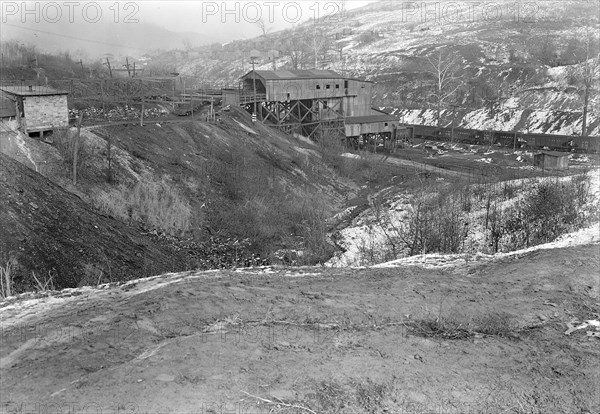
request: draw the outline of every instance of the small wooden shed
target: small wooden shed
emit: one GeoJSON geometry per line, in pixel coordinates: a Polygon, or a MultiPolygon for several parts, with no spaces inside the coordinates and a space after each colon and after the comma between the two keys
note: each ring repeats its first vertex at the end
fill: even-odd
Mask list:
{"type": "Polygon", "coordinates": [[[534,155],[534,166],[546,170],[563,170],[568,169],[568,159],[569,153],[565,152],[555,151],[542,151],[539,153],[534,155]]]}
{"type": "Polygon", "coordinates": [[[67,92],[53,89],[45,86],[29,85],[21,86],[2,86],[0,89],[6,98],[10,99],[14,105],[16,118],[18,126],[24,133],[30,133],[47,131],[57,128],[67,127],[69,121],[68,117],[67,92]]]}
{"type": "Polygon", "coordinates": [[[350,137],[369,134],[386,133],[392,134],[398,126],[399,121],[396,117],[373,110],[371,115],[348,117],[345,118],[345,132],[347,137],[350,137]]]}

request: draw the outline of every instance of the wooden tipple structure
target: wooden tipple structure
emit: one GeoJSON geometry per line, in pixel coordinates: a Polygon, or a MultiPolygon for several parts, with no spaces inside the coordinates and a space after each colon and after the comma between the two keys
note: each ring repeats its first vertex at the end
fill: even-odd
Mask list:
{"type": "Polygon", "coordinates": [[[289,133],[297,133],[315,139],[329,136],[350,137],[366,134],[387,134],[391,136],[399,123],[395,117],[382,113],[371,108],[372,82],[344,77],[332,70],[253,70],[242,77],[242,85],[240,93],[223,94],[225,103],[240,104],[250,112],[255,112],[258,119],[267,123],[273,123],[276,127],[289,133]]]}

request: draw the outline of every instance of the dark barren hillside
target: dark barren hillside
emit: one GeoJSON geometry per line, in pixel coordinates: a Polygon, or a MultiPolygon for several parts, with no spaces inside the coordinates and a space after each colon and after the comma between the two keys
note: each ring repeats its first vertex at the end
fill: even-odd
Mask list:
{"type": "Polygon", "coordinates": [[[327,232],[334,223],[329,220],[347,200],[357,195],[356,185],[328,162],[336,160],[357,178],[367,166],[326,151],[310,141],[289,136],[263,125],[253,125],[248,114],[234,107],[213,123],[182,119],[142,126],[135,124],[87,127],[82,132],[82,160],[77,185],[71,183],[71,169],[60,133],[51,144],[17,134],[2,133],[6,152],[31,168],[3,156],[2,167],[1,239],[1,266],[11,263],[16,292],[38,287],[32,275],[48,279],[51,274],[56,288],[128,279],[178,270],[254,265],[283,261],[308,264],[324,262],[331,257],[333,247],[327,239],[327,232]]]}
{"type": "Polygon", "coordinates": [[[38,289],[30,272],[34,272],[41,283],[51,282],[47,287],[75,287],[80,285],[136,278],[184,268],[184,259],[181,254],[171,249],[168,245],[155,242],[133,227],[129,227],[117,220],[98,213],[85,202],[24,165],[0,153],[0,245],[3,266],[10,262],[16,291],[38,289]]]}

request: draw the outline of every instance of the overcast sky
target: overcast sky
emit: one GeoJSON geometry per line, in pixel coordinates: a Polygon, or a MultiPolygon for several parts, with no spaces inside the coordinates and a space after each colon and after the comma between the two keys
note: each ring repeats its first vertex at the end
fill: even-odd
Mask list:
{"type": "MultiPolygon", "coordinates": [[[[261,34],[257,22],[261,18],[269,32],[284,29],[312,18],[327,18],[333,21],[343,8],[350,10],[373,2],[373,0],[309,0],[283,1],[264,0],[254,1],[247,0],[227,1],[123,1],[119,2],[77,1],[8,1],[0,0],[2,34],[11,37],[25,27],[30,31],[37,29],[42,30],[45,35],[64,32],[71,33],[72,27],[80,28],[86,25],[103,26],[130,26],[137,23],[155,24],[172,31],[181,32],[194,32],[229,40],[254,37],[261,34]]],[[[86,33],[80,33],[81,38],[85,37],[86,33]]]]}
{"type": "Polygon", "coordinates": [[[106,53],[137,56],[158,49],[166,50],[183,48],[185,43],[193,47],[217,42],[224,43],[234,40],[252,38],[263,34],[257,21],[262,20],[267,31],[272,32],[288,28],[313,18],[323,19],[334,24],[343,9],[350,10],[367,5],[376,0],[311,0],[279,1],[272,0],[202,1],[87,1],[67,0],[47,1],[12,1],[0,0],[0,40],[15,40],[23,44],[35,45],[37,50],[55,53],[69,51],[77,58],[95,58],[106,53]],[[159,30],[149,25],[154,25],[175,33],[159,30]]]}
{"type": "Polygon", "coordinates": [[[139,3],[139,12],[140,18],[147,22],[158,24],[175,31],[187,31],[202,32],[213,30],[230,30],[237,26],[246,27],[248,37],[253,37],[257,34],[256,21],[261,16],[269,29],[276,30],[283,29],[314,17],[334,17],[341,11],[342,5],[348,10],[365,5],[373,1],[357,0],[318,0],[276,1],[269,0],[259,1],[242,0],[238,1],[146,1],[139,3]]]}

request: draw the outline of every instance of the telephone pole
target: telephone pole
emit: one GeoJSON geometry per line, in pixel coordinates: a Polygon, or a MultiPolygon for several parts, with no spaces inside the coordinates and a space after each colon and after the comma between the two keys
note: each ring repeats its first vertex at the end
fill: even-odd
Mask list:
{"type": "Polygon", "coordinates": [[[255,57],[251,57],[251,61],[253,74],[253,119],[256,119],[257,113],[257,102],[256,85],[256,81],[255,64],[259,63],[255,60],[255,57]]]}
{"type": "Polygon", "coordinates": [[[128,57],[126,57],[126,65],[122,65],[127,68],[128,73],[128,77],[131,77],[130,66],[129,67],[128,57]]]}
{"type": "Polygon", "coordinates": [[[106,63],[104,64],[107,64],[109,70],[110,78],[114,77],[112,75],[112,71],[109,59],[107,57],[106,59],[106,63]]]}

